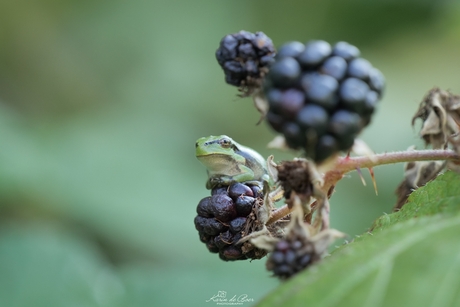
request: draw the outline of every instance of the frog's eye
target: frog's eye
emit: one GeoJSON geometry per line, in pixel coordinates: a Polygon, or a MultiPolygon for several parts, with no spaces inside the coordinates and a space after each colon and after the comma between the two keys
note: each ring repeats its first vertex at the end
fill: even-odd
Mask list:
{"type": "Polygon", "coordinates": [[[225,148],[229,148],[230,147],[232,143],[230,139],[224,138],[220,140],[220,145],[225,148]]]}

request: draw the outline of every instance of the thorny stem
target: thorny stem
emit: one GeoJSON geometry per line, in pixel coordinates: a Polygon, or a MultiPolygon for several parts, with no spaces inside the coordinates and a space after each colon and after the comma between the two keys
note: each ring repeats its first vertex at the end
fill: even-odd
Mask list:
{"type": "Polygon", "coordinates": [[[405,162],[425,161],[446,160],[460,160],[460,155],[451,150],[412,150],[410,151],[403,151],[386,153],[369,156],[339,158],[334,170],[341,172],[344,174],[357,169],[358,168],[371,168],[377,166],[396,163],[405,162]]]}
{"type": "MultiPolygon", "coordinates": [[[[338,181],[343,178],[343,175],[359,168],[370,168],[382,165],[406,162],[426,161],[445,160],[455,160],[460,161],[460,155],[452,150],[446,149],[448,150],[418,150],[402,151],[379,154],[376,154],[371,156],[349,157],[350,156],[337,158],[337,163],[332,168],[332,169],[324,174],[324,184],[321,188],[322,191],[326,193],[335,186],[338,181]]],[[[292,211],[286,204],[273,212],[268,220],[267,225],[271,224],[289,214],[292,211]]]]}

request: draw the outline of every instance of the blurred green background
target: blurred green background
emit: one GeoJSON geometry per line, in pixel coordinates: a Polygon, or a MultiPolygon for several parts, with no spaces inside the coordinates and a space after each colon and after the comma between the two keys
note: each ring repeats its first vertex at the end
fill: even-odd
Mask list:
{"type": "MultiPolygon", "coordinates": [[[[0,306],[213,306],[207,300],[219,291],[227,291],[228,296],[246,294],[255,302],[279,284],[264,270],[264,261],[224,263],[200,244],[193,222],[198,201],[209,194],[204,185],[206,178],[205,170],[194,157],[194,143],[197,138],[209,135],[227,134],[267,156],[274,153],[276,160],[291,159],[293,155],[267,149],[266,144],[275,136],[265,124],[255,126],[259,117],[250,100],[236,97],[236,89],[225,84],[223,74],[213,55],[223,35],[243,30],[265,32],[277,46],[289,40],[325,39],[332,43],[341,40],[357,45],[364,56],[387,77],[387,90],[370,127],[361,136],[377,152],[403,150],[413,144],[423,147],[409,121],[425,93],[435,85],[459,94],[460,6],[457,1],[384,0],[238,1],[113,1],[2,0],[0,7],[0,306]]],[[[390,211],[396,199],[394,191],[402,176],[402,164],[375,169],[379,192],[377,197],[367,176],[368,185],[364,188],[355,173],[341,181],[332,199],[332,226],[353,236],[365,232],[377,216],[390,211]]]]}

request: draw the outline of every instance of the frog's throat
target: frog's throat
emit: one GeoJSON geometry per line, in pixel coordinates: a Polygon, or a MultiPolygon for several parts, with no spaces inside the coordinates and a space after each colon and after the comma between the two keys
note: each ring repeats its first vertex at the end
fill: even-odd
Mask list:
{"type": "Polygon", "coordinates": [[[233,176],[232,175],[240,174],[241,170],[239,166],[241,162],[235,161],[235,157],[223,154],[215,154],[209,155],[199,156],[197,157],[202,164],[206,167],[210,174],[217,174],[233,176]]]}

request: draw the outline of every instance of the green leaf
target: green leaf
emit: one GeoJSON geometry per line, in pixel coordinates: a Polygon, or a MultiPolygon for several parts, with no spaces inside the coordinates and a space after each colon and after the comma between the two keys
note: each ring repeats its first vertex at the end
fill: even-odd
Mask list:
{"type": "Polygon", "coordinates": [[[460,174],[449,171],[439,176],[434,180],[430,182],[422,188],[420,188],[413,192],[410,196],[407,203],[398,212],[383,216],[376,220],[373,227],[372,226],[373,231],[383,229],[396,223],[408,220],[417,217],[434,215],[435,214],[441,213],[450,215],[456,213],[460,210],[460,196],[458,188],[460,185],[460,174]]]}
{"type": "Polygon", "coordinates": [[[320,307],[343,306],[460,306],[460,241],[458,237],[460,230],[460,215],[455,214],[459,206],[459,174],[446,173],[419,190],[411,196],[407,209],[385,217],[385,223],[379,222],[378,230],[371,234],[367,234],[338,250],[319,264],[303,272],[279,287],[256,306],[309,306],[320,307]]]}

